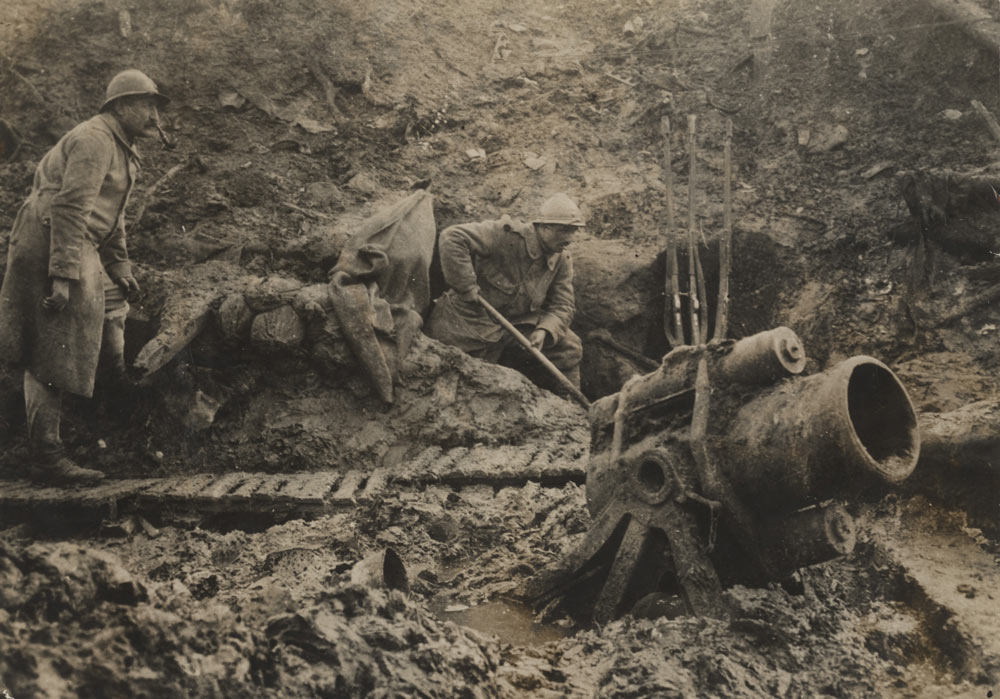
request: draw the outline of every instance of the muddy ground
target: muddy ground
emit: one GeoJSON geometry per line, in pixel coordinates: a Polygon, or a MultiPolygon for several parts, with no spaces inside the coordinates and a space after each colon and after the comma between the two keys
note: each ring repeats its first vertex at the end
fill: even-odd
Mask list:
{"type": "MultiPolygon", "coordinates": [[[[733,122],[735,228],[731,336],[787,325],[802,337],[814,372],[854,354],[874,355],[896,370],[921,414],[950,414],[977,402],[996,413],[1000,312],[996,303],[979,305],[944,323],[957,306],[999,281],[991,211],[962,216],[944,248],[929,230],[924,258],[897,230],[910,219],[896,173],[931,168],[990,170],[998,147],[968,104],[973,98],[1000,112],[996,56],[927,2],[736,3],[729,0],[503,3],[486,0],[396,0],[373,3],[237,0],[99,2],[14,0],[0,8],[0,117],[18,131],[20,147],[0,165],[0,229],[9,230],[39,158],[70,126],[94,113],[108,78],[123,67],[141,67],[173,98],[163,120],[178,147],[170,152],[148,142],[128,240],[145,293],[134,301],[129,326],[129,358],[178,314],[261,280],[302,286],[322,282],[356,224],[429,179],[437,227],[510,213],[527,217],[548,194],[567,190],[584,206],[588,232],[574,244],[579,334],[585,338],[584,390],[592,399],[616,391],[638,367],[586,337],[600,327],[655,360],[666,352],[662,320],[664,194],[660,118],[670,116],[677,221],[687,221],[686,115],[697,114],[700,186],[696,202],[711,284],[722,219],[722,151],[727,118],[733,122]]],[[[68,535],[13,526],[0,539],[0,688],[21,696],[986,696],[1000,687],[1000,650],[996,642],[997,540],[995,456],[942,473],[920,473],[897,494],[852,506],[864,526],[854,554],[801,572],[798,588],[730,589],[731,621],[628,618],[597,629],[557,618],[541,629],[498,598],[571,548],[588,527],[584,485],[405,489],[351,512],[263,528],[247,522],[214,527],[148,512],[145,521],[68,535]],[[355,563],[389,546],[408,567],[410,593],[374,589],[351,577],[355,563]]],[[[490,367],[422,338],[402,364],[395,404],[380,402],[346,350],[324,372],[300,349],[225,344],[211,319],[195,341],[122,405],[81,401],[71,406],[65,437],[75,456],[116,476],[154,476],[229,470],[282,472],[396,466],[430,447],[560,448],[557,458],[586,465],[586,413],[507,369],[490,367]]],[[[6,374],[0,416],[3,476],[13,479],[24,466],[18,383],[6,374]]]]}

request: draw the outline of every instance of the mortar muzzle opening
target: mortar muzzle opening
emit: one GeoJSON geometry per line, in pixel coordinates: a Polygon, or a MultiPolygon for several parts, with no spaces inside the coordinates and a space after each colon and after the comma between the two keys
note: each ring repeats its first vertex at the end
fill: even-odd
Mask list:
{"type": "Polygon", "coordinates": [[[854,432],[869,458],[869,467],[888,482],[897,483],[908,477],[915,467],[919,453],[919,435],[915,411],[905,389],[892,371],[879,363],[863,362],[853,368],[848,382],[847,397],[849,418],[854,432]]]}

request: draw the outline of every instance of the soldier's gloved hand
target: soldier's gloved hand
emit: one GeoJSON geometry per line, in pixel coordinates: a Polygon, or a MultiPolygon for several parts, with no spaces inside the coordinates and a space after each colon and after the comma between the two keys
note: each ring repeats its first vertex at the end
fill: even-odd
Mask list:
{"type": "Polygon", "coordinates": [[[130,296],[133,293],[137,293],[141,290],[137,281],[130,272],[114,279],[113,281],[124,289],[126,297],[130,296]]]}
{"type": "Polygon", "coordinates": [[[543,348],[547,335],[547,331],[541,328],[536,328],[528,338],[531,346],[539,350],[543,348]]]}
{"type": "Polygon", "coordinates": [[[70,280],[58,277],[53,277],[51,281],[51,294],[42,300],[42,306],[47,310],[56,311],[60,311],[69,303],[70,285],[70,280]]]}
{"type": "Polygon", "coordinates": [[[458,293],[458,297],[463,301],[467,303],[477,303],[479,296],[479,291],[478,287],[473,287],[472,289],[462,293],[458,293]]]}

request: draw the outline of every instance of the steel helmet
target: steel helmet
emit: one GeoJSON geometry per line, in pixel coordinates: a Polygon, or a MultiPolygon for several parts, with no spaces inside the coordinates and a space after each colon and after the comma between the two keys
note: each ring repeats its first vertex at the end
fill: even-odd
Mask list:
{"type": "Polygon", "coordinates": [[[538,223],[546,223],[568,225],[579,227],[585,227],[585,222],[578,206],[566,193],[557,193],[546,200],[540,208],[538,217],[533,222],[538,223]]]}
{"type": "Polygon", "coordinates": [[[129,69],[119,73],[112,78],[107,87],[105,100],[99,111],[105,111],[113,101],[119,98],[132,95],[150,95],[158,98],[160,107],[164,106],[170,99],[159,92],[154,81],[141,71],[136,69],[129,69]]]}

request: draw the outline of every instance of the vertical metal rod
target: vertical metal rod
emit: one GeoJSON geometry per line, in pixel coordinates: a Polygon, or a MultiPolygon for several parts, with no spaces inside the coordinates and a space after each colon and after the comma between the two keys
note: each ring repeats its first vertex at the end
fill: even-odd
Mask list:
{"type": "Polygon", "coordinates": [[[688,201],[688,253],[689,285],[688,289],[689,301],[689,311],[691,330],[691,344],[700,344],[701,333],[699,327],[699,303],[697,289],[695,224],[695,197],[697,177],[696,172],[696,142],[697,116],[688,114],[689,158],[688,201]]]}
{"type": "Polygon", "coordinates": [[[729,296],[729,282],[731,263],[732,229],[733,224],[732,215],[732,161],[731,150],[733,125],[731,119],[727,119],[724,147],[724,222],[722,235],[719,246],[719,289],[717,302],[716,317],[713,338],[718,339],[724,339],[727,333],[729,296]]]}
{"type": "Polygon", "coordinates": [[[664,175],[666,190],[666,231],[667,243],[665,257],[666,276],[665,281],[664,327],[667,341],[674,347],[684,344],[684,330],[682,321],[675,233],[672,160],[672,132],[669,117],[664,116],[661,120],[661,134],[663,139],[664,159],[664,175]]]}

